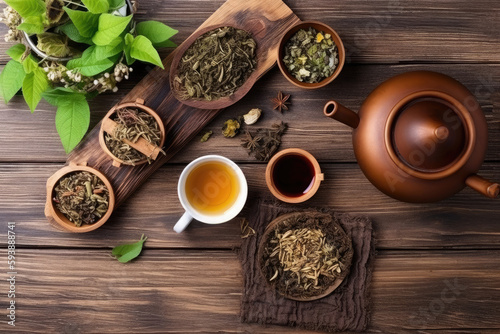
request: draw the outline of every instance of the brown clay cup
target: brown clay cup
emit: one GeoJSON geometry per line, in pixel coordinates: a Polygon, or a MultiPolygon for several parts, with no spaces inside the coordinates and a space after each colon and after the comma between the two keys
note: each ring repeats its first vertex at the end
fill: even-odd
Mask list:
{"type": "Polygon", "coordinates": [[[327,25],[318,21],[303,21],[288,29],[279,42],[277,61],[280,69],[285,78],[293,84],[301,88],[310,89],[315,89],[323,87],[332,82],[341,72],[345,62],[345,49],[342,41],[337,32],[327,25]],[[285,54],[285,46],[288,41],[295,33],[301,29],[307,29],[311,27],[317,31],[330,34],[337,47],[339,62],[335,71],[331,76],[317,83],[307,83],[299,81],[289,73],[283,61],[283,58],[285,54]]]}
{"type": "Polygon", "coordinates": [[[319,164],[313,155],[304,150],[296,148],[289,148],[281,151],[275,155],[273,157],[269,162],[266,169],[266,182],[269,189],[274,196],[283,202],[292,203],[300,203],[308,200],[316,193],[321,183],[324,179],[324,175],[321,171],[319,164]],[[307,192],[300,196],[294,197],[283,194],[277,187],[273,178],[273,173],[277,162],[282,158],[289,155],[293,155],[305,157],[312,165],[314,169],[314,179],[312,185],[307,192]]]}
{"type": "MultiPolygon", "coordinates": [[[[99,138],[99,143],[102,150],[113,159],[113,166],[118,167],[122,165],[132,165],[131,163],[120,159],[113,155],[105,143],[105,132],[111,132],[108,128],[108,122],[111,121],[111,116],[118,110],[124,108],[135,108],[145,112],[153,116],[158,124],[161,134],[160,144],[156,147],[141,137],[137,142],[137,146],[136,149],[152,159],[155,160],[160,152],[165,142],[166,133],[164,125],[162,120],[154,110],[144,105],[144,100],[137,98],[135,102],[123,103],[115,106],[106,114],[101,123],[99,138]]],[[[134,163],[133,166],[141,165],[147,163],[149,159],[146,158],[134,163]]],[[[130,142],[129,145],[134,146],[130,142]]]]}
{"type": "Polygon", "coordinates": [[[45,215],[52,225],[62,231],[78,233],[90,232],[102,226],[109,218],[114,210],[115,202],[115,195],[111,184],[104,174],[93,168],[86,166],[86,164],[79,166],[70,164],[70,166],[63,167],[51,176],[47,181],[47,197],[45,209],[45,215]],[[93,224],[85,225],[78,227],[61,213],[56,207],[53,201],[54,190],[59,180],[70,173],[85,171],[95,175],[100,179],[101,179],[108,189],[109,193],[109,205],[106,214],[93,224]]]}

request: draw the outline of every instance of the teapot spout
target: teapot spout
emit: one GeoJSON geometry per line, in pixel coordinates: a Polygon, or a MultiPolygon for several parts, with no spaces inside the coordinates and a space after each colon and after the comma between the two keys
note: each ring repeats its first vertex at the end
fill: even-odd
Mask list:
{"type": "Polygon", "coordinates": [[[351,128],[355,129],[358,127],[360,119],[356,113],[337,102],[332,100],[325,104],[324,108],[324,112],[325,116],[332,118],[351,127],[351,128]]]}
{"type": "Polygon", "coordinates": [[[491,182],[475,174],[470,176],[466,180],[466,184],[471,188],[477,191],[485,196],[491,198],[495,198],[499,196],[500,190],[500,184],[491,182]]]}

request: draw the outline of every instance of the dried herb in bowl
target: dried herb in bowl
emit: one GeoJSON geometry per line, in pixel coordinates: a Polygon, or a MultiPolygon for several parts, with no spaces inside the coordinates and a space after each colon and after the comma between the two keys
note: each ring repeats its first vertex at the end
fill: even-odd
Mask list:
{"type": "Polygon", "coordinates": [[[55,188],[55,192],[53,200],[57,209],[69,220],[78,227],[84,224],[92,224],[98,221],[107,212],[109,205],[109,191],[102,180],[95,175],[88,172],[77,172],[63,178],[59,181],[55,188]]]}
{"type": "Polygon", "coordinates": [[[337,47],[330,34],[323,32],[319,32],[311,26],[308,30],[301,29],[291,37],[285,46],[285,51],[283,61],[289,73],[299,81],[309,83],[317,83],[333,75],[339,63],[339,59],[337,47]]]}
{"type": "Polygon", "coordinates": [[[256,66],[256,42],[248,32],[232,27],[222,27],[208,32],[198,38],[186,51],[179,63],[178,72],[174,79],[174,88],[183,99],[201,99],[209,101],[232,95],[238,88],[242,86],[254,70],[256,66]]]}
{"type": "Polygon", "coordinates": [[[124,138],[135,144],[141,137],[156,146],[160,145],[161,139],[161,130],[155,118],[150,114],[135,108],[123,108],[117,110],[113,119],[118,125],[114,130],[112,134],[106,133],[105,138],[106,145],[112,154],[117,158],[123,161],[127,164],[134,165],[138,162],[147,159],[150,164],[152,159],[133,148],[129,145],[123,142],[124,138]]]}

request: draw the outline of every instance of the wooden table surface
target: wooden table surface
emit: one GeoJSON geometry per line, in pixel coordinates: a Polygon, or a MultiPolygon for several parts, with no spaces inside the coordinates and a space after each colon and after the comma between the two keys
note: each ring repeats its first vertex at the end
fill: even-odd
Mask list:
{"type": "MultiPolygon", "coordinates": [[[[256,107],[264,109],[264,116],[258,125],[266,127],[282,119],[290,125],[281,148],[301,147],[317,157],[325,174],[325,181],[309,205],[329,207],[341,212],[367,215],[373,220],[376,231],[377,256],[371,289],[372,315],[368,333],[499,333],[500,326],[500,201],[485,199],[468,188],[447,200],[433,204],[405,204],[381,194],[364,177],[354,159],[350,128],[322,116],[322,106],[333,97],[356,111],[366,96],[380,83],[394,75],[412,70],[432,70],[447,74],[459,80],[477,96],[487,119],[490,138],[486,160],[479,174],[500,182],[500,6],[497,0],[417,0],[413,1],[383,0],[286,0],[287,5],[303,20],[316,19],[331,25],[344,41],[349,56],[343,72],[331,85],[315,91],[300,90],[287,82],[276,67],[263,77],[243,100],[222,112],[206,129],[216,133],[207,143],[200,143],[199,136],[157,172],[115,212],[109,222],[96,231],[85,234],[60,233],[48,224],[43,214],[46,179],[65,164],[66,158],[54,126],[55,109],[43,102],[32,116],[20,96],[16,97],[6,106],[1,104],[0,141],[0,210],[2,254],[0,332],[45,333],[281,333],[300,332],[294,328],[239,323],[239,306],[242,290],[242,274],[235,250],[241,243],[239,220],[216,226],[209,226],[195,222],[181,235],[171,229],[183,211],[176,194],[176,184],[183,167],[194,158],[207,154],[222,154],[239,163],[248,180],[251,201],[269,195],[264,179],[265,165],[248,157],[239,140],[223,138],[220,130],[224,121],[256,107]],[[16,222],[16,327],[7,326],[7,222],[16,222]],[[110,257],[112,246],[138,240],[143,233],[149,237],[142,255],[131,263],[123,265],[110,257]],[[282,114],[271,110],[270,100],[279,90],[292,94],[291,110],[282,114]],[[450,285],[456,286],[453,295],[449,295],[450,285]]],[[[199,0],[179,1],[141,0],[137,20],[158,19],[180,30],[174,41],[181,43],[222,4],[223,0],[199,0]]],[[[147,68],[137,68],[129,81],[121,85],[118,93],[99,96],[91,103],[91,127],[147,73],[147,68]]],[[[2,66],[9,60],[4,51],[11,45],[0,40],[0,62],[2,66]]],[[[171,50],[164,50],[161,55],[166,57],[171,50]]],[[[7,33],[2,24],[0,34],[7,33]]]]}

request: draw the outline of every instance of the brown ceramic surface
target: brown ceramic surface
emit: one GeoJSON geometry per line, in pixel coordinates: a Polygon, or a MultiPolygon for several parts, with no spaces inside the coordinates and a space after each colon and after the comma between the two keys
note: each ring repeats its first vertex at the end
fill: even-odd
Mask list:
{"type": "Polygon", "coordinates": [[[356,157],[361,168],[368,179],[380,190],[390,196],[406,202],[434,202],[447,198],[464,188],[467,184],[489,197],[497,197],[500,186],[475,176],[483,161],[487,146],[487,128],[485,118],[479,104],[473,95],[459,82],[445,75],[433,72],[421,71],[401,74],[379,85],[366,99],[357,115],[353,112],[334,101],[327,103],[324,110],[325,115],[338,120],[354,128],[353,133],[353,143],[356,157]]]}
{"type": "Polygon", "coordinates": [[[314,89],[324,87],[333,81],[341,72],[345,62],[345,48],[337,32],[327,25],[318,21],[305,21],[299,23],[288,30],[287,31],[280,40],[278,52],[278,65],[282,73],[290,82],[299,87],[307,89],[314,89]],[[289,39],[300,29],[306,29],[311,27],[319,32],[322,31],[331,35],[333,40],[337,46],[339,61],[338,65],[334,73],[329,77],[317,83],[309,83],[301,82],[292,76],[288,71],[283,61],[285,46],[289,39]]]}
{"type": "MultiPolygon", "coordinates": [[[[263,267],[262,263],[264,252],[265,244],[269,234],[281,223],[289,219],[294,216],[302,215],[306,212],[293,212],[278,217],[269,223],[264,232],[260,240],[259,246],[258,253],[259,268],[261,268],[261,275],[270,288],[274,289],[271,283],[267,279],[262,269],[263,267]]],[[[295,297],[290,295],[282,294],[286,298],[299,301],[311,301],[323,298],[335,291],[349,274],[352,261],[352,256],[349,256],[344,264],[346,269],[342,272],[338,278],[322,293],[316,296],[306,297],[295,297]]],[[[352,247],[352,241],[349,236],[345,232],[341,226],[336,223],[345,236],[345,237],[350,239],[351,249],[352,247]]],[[[281,294],[277,289],[276,291],[281,294]]],[[[320,214],[315,212],[313,213],[320,214]]]]}
{"type": "Polygon", "coordinates": [[[285,202],[292,203],[300,203],[306,201],[312,197],[317,191],[321,183],[324,179],[324,175],[321,171],[319,164],[312,154],[304,150],[296,148],[289,148],[281,151],[274,155],[268,163],[266,170],[266,182],[269,189],[274,196],[280,200],[285,202]],[[315,177],[314,182],[311,188],[306,193],[301,196],[295,197],[288,196],[284,194],[279,191],[274,183],[272,175],[274,167],[279,160],[281,158],[288,155],[299,155],[305,157],[312,165],[314,169],[315,173],[315,177]]]}
{"type": "MultiPolygon", "coordinates": [[[[105,116],[101,125],[99,133],[99,144],[102,150],[113,159],[113,166],[120,167],[122,164],[127,165],[132,165],[128,162],[120,159],[113,155],[105,143],[105,132],[110,132],[107,128],[108,123],[104,121],[110,120],[112,115],[114,114],[116,110],[129,107],[139,109],[153,116],[158,124],[161,133],[159,146],[155,147],[142,138],[137,142],[139,146],[135,148],[147,156],[146,150],[150,152],[150,158],[155,160],[159,153],[165,142],[165,128],[162,120],[154,110],[144,105],[144,100],[140,99],[136,99],[136,102],[124,103],[114,106],[105,116]]],[[[149,161],[146,157],[140,161],[134,163],[135,166],[144,164],[149,161]]],[[[132,147],[135,145],[130,143],[132,147]]]]}
{"type": "Polygon", "coordinates": [[[45,211],[45,215],[48,219],[50,223],[61,230],[78,233],[82,233],[92,231],[103,225],[109,218],[114,210],[115,202],[115,195],[111,184],[104,174],[93,168],[83,165],[81,166],[71,165],[62,168],[52,175],[47,181],[47,193],[45,211]],[[85,171],[95,175],[101,179],[108,189],[109,193],[109,203],[107,212],[103,217],[93,224],[85,224],[79,227],[75,226],[75,224],[68,219],[56,208],[52,199],[54,195],[54,190],[58,181],[66,175],[81,171],[85,171]]]}

